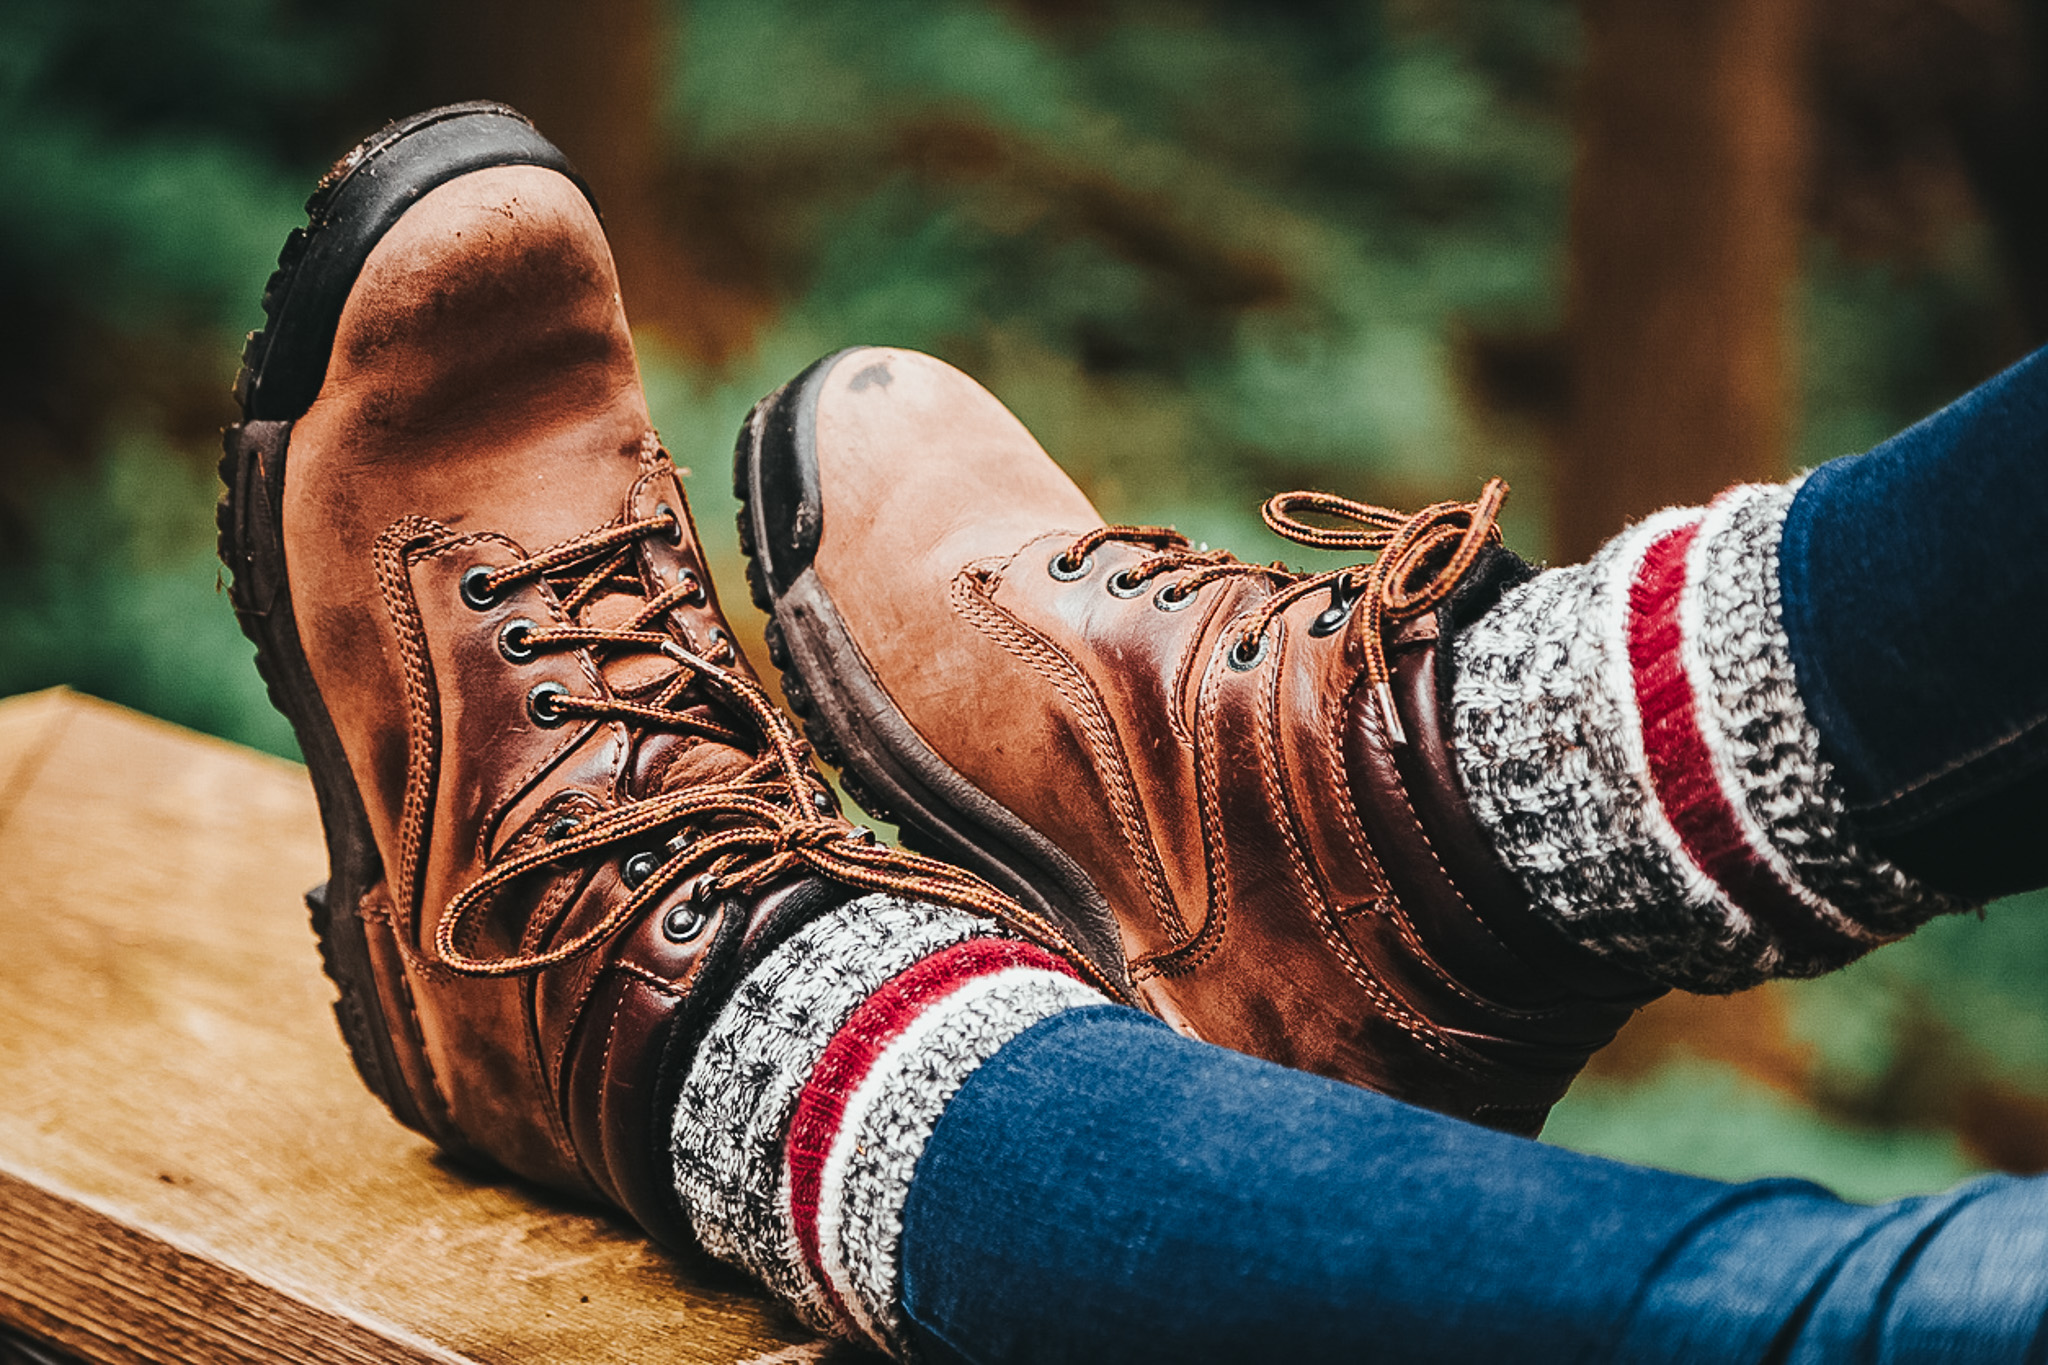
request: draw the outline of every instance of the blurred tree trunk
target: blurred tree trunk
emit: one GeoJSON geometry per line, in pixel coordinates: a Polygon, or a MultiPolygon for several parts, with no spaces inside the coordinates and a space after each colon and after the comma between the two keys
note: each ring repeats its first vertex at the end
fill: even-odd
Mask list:
{"type": "Polygon", "coordinates": [[[1958,141],[1965,168],[1997,231],[2030,347],[2048,342],[2048,176],[2041,172],[2041,149],[2048,144],[2048,5],[2036,2],[1997,7],[1992,22],[1977,25],[1991,43],[2006,39],[2005,49],[1977,66],[1972,84],[1976,98],[1961,101],[1958,141]]]}
{"type": "Polygon", "coordinates": [[[676,205],[661,116],[672,59],[683,40],[668,7],[655,0],[429,0],[406,59],[403,83],[419,106],[481,97],[503,101],[525,112],[569,157],[595,192],[619,269],[628,315],[700,362],[717,364],[747,347],[769,308],[764,295],[701,269],[676,205]]]}
{"type": "Polygon", "coordinates": [[[1804,100],[1802,92],[1803,4],[1798,0],[1582,0],[1587,41],[1570,230],[1567,322],[1571,340],[1571,402],[1554,471],[1555,550],[1565,558],[1580,558],[1630,520],[1667,504],[1704,501],[1733,481],[1782,477],[1793,387],[1786,321],[1801,237],[1804,100]]]}

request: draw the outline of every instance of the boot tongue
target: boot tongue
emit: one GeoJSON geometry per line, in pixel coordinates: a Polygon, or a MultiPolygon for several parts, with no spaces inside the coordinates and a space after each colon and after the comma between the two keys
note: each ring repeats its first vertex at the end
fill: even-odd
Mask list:
{"type": "MultiPolygon", "coordinates": [[[[645,735],[632,756],[627,786],[632,796],[642,798],[734,782],[758,760],[748,751],[710,738],[664,733],[645,735]]],[[[726,721],[722,712],[716,718],[726,721]]]]}
{"type": "MultiPolygon", "coordinates": [[[[601,675],[614,695],[639,699],[650,696],[675,677],[682,666],[673,660],[650,651],[614,648],[598,667],[601,675]]],[[[621,591],[601,592],[583,605],[577,614],[580,624],[593,629],[610,630],[623,628],[641,612],[647,603],[639,595],[621,591]]],[[[658,625],[644,625],[640,629],[659,629],[658,625]]]]}
{"type": "MultiPolygon", "coordinates": [[[[644,728],[627,763],[626,792],[636,799],[734,780],[756,761],[753,753],[709,736],[644,728]]],[[[654,652],[622,649],[611,652],[599,665],[601,675],[614,696],[651,703],[684,669],[684,664],[654,652]]],[[[596,629],[623,629],[644,609],[646,599],[629,591],[606,591],[596,595],[576,613],[581,624],[596,629]]],[[[745,733],[745,728],[727,708],[718,705],[699,686],[677,699],[677,708],[745,733]]],[[[661,626],[650,624],[638,628],[658,631],[661,626]]]]}

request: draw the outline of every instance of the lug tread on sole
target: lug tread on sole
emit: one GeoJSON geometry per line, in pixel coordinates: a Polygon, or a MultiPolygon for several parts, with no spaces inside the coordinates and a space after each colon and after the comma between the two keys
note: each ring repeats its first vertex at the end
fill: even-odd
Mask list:
{"type": "Polygon", "coordinates": [[[328,884],[323,882],[306,892],[305,900],[325,974],[337,988],[337,998],[331,1007],[352,1061],[368,1087],[397,1113],[390,1091],[376,1079],[383,1076],[383,1064],[371,1041],[372,1030],[381,1027],[380,1011],[368,1002],[351,977],[342,971],[331,948],[332,912],[327,900],[328,884]]]}
{"type": "MultiPolygon", "coordinates": [[[[328,883],[323,882],[306,893],[305,901],[324,972],[338,993],[333,1008],[341,1036],[365,1085],[402,1121],[417,1127],[406,1111],[414,1106],[400,1100],[402,1081],[388,1074],[371,1032],[379,1026],[373,1004],[365,999],[362,985],[340,966],[333,946],[333,910],[328,901],[328,883]]],[[[254,662],[271,704],[299,729],[296,700],[283,678],[264,618],[238,608],[236,613],[243,631],[255,647],[254,662]]],[[[216,511],[218,550],[224,564],[232,566],[243,562],[234,509],[228,492],[223,494],[216,511]]],[[[238,487],[232,428],[228,448],[219,465],[220,477],[228,491],[238,487]]],[[[235,596],[230,567],[230,596],[235,596]]]]}

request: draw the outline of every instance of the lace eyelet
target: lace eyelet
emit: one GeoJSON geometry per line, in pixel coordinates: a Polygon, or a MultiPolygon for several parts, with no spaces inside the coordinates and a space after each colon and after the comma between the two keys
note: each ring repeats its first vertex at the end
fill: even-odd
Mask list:
{"type": "Polygon", "coordinates": [[[1247,641],[1241,638],[1233,644],[1226,656],[1226,662],[1234,670],[1243,672],[1253,670],[1266,656],[1269,649],[1269,636],[1263,632],[1247,646],[1247,641]]]}
{"type": "Polygon", "coordinates": [[[837,805],[831,795],[822,791],[813,792],[813,805],[819,813],[825,815],[831,815],[837,813],[837,805]]]}
{"type": "Polygon", "coordinates": [[[655,852],[641,849],[622,860],[620,874],[622,883],[629,890],[635,890],[646,882],[658,868],[661,860],[655,852]]]}
{"type": "Polygon", "coordinates": [[[493,569],[487,565],[476,565],[465,571],[460,580],[460,595],[465,604],[477,611],[487,610],[497,605],[501,599],[501,592],[491,588],[489,582],[493,569]]]}
{"type": "Polygon", "coordinates": [[[1189,606],[1196,600],[1198,589],[1181,590],[1175,582],[1167,582],[1154,596],[1154,605],[1158,610],[1170,612],[1182,610],[1189,606]]]}
{"type": "Polygon", "coordinates": [[[683,542],[683,520],[667,502],[660,502],[655,509],[656,515],[665,516],[669,519],[670,529],[663,534],[670,545],[679,547],[683,542]]]}
{"type": "Polygon", "coordinates": [[[671,907],[664,916],[662,927],[665,936],[675,943],[685,943],[699,935],[717,908],[713,904],[715,896],[715,883],[711,877],[698,878],[691,888],[686,899],[671,907]]]}
{"type": "Polygon", "coordinates": [[[568,719],[568,713],[560,708],[557,699],[568,694],[568,689],[560,683],[549,681],[537,685],[528,692],[526,707],[529,718],[537,725],[543,728],[553,728],[562,724],[568,719]]]}
{"type": "Polygon", "coordinates": [[[510,662],[518,665],[530,662],[538,656],[538,651],[530,642],[530,636],[538,628],[535,622],[520,617],[506,623],[498,632],[498,645],[501,655],[510,662]]]}
{"type": "Polygon", "coordinates": [[[703,579],[692,570],[686,566],[677,570],[677,581],[679,586],[687,585],[687,592],[682,600],[689,605],[699,607],[706,605],[708,601],[708,593],[703,579]]]}
{"type": "Polygon", "coordinates": [[[564,814],[551,821],[544,831],[544,838],[549,842],[557,842],[571,835],[583,822],[581,818],[574,815],[564,814]]]}
{"type": "Polygon", "coordinates": [[[664,914],[661,926],[664,937],[673,943],[680,944],[689,942],[700,934],[709,920],[709,915],[698,906],[694,895],[691,899],[674,905],[664,914]]]}
{"type": "Polygon", "coordinates": [[[712,626],[707,634],[708,645],[704,656],[713,663],[724,664],[732,662],[737,656],[737,648],[728,633],[720,627],[712,626]]]}
{"type": "Polygon", "coordinates": [[[1307,632],[1311,637],[1320,638],[1333,634],[1347,622],[1352,613],[1352,607],[1347,605],[1342,607],[1330,606],[1316,616],[1309,626],[1307,632]]]}
{"type": "Polygon", "coordinates": [[[1121,569],[1110,576],[1105,583],[1106,590],[1113,596],[1121,598],[1130,598],[1142,595],[1146,588],[1143,582],[1133,577],[1129,569],[1121,569]]]}
{"type": "Polygon", "coordinates": [[[1052,558],[1048,565],[1048,574],[1054,579],[1060,581],[1074,581],[1085,577],[1093,569],[1094,559],[1092,554],[1085,556],[1078,562],[1072,561],[1064,550],[1052,558]]]}
{"type": "Polygon", "coordinates": [[[1345,576],[1340,576],[1332,582],[1331,604],[1315,617],[1308,628],[1310,637],[1320,638],[1335,633],[1348,621],[1359,599],[1359,592],[1345,576]]]}

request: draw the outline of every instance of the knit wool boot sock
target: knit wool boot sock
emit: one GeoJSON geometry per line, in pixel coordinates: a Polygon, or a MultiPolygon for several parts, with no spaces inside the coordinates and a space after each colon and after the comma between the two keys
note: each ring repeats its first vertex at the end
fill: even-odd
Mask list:
{"type": "Polygon", "coordinates": [[[1836,968],[1940,915],[1970,907],[1926,888],[1858,842],[1796,683],[1780,611],[1778,543],[1796,485],[1737,486],[1706,508],[1668,509],[1615,538],[1586,564],[1545,572],[1516,588],[1455,639],[1452,702],[1454,755],[1472,807],[1544,916],[1572,940],[1635,972],[1687,990],[1725,993],[1777,976],[1812,976],[1836,968]]]}
{"type": "Polygon", "coordinates": [[[770,954],[736,989],[703,1040],[680,1092],[672,1133],[677,1184],[697,1237],[712,1254],[750,1270],[812,1326],[900,1353],[900,1218],[918,1159],[945,1106],[974,1070],[1025,1029],[1063,1010],[1107,1002],[1058,957],[961,911],[877,895],[856,900],[808,924],[770,954]]]}

